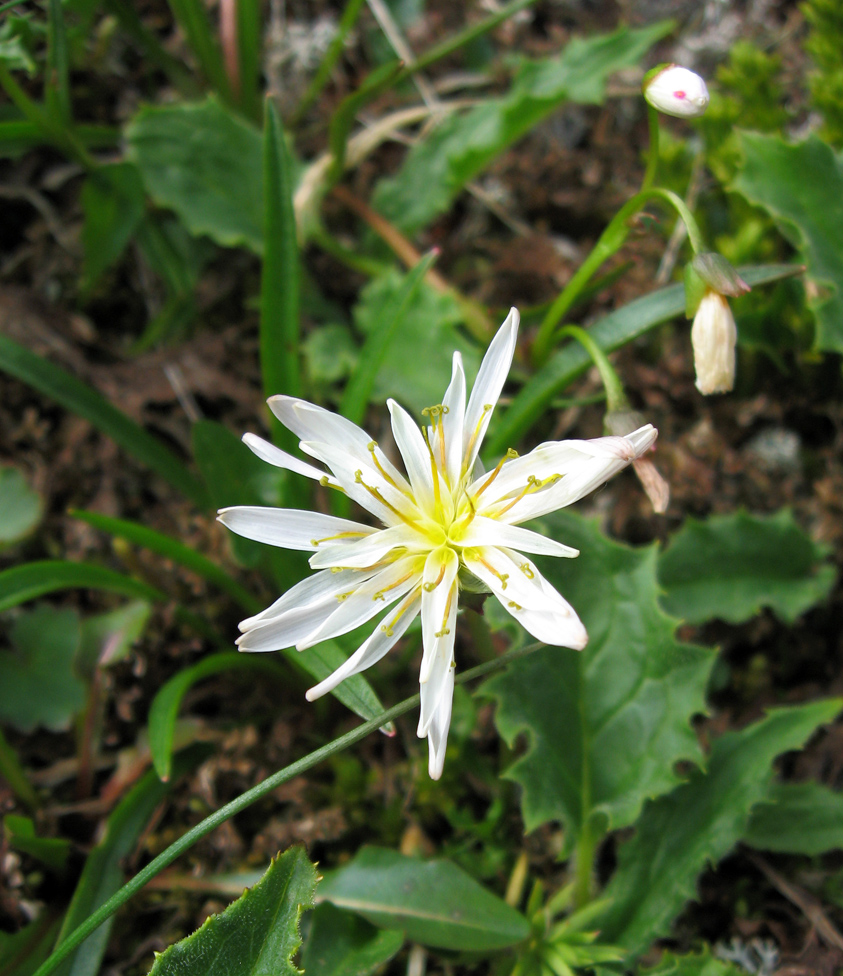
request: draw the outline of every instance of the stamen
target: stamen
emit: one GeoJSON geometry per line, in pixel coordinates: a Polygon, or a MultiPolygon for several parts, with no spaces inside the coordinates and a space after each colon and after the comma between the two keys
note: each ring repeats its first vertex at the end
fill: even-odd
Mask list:
{"type": "Polygon", "coordinates": [[[319,484],[323,487],[331,488],[340,492],[346,495],[346,490],[340,485],[330,480],[328,475],[324,475],[320,480],[319,484]]]}
{"type": "Polygon", "coordinates": [[[412,592],[400,603],[395,615],[390,622],[381,625],[381,631],[389,637],[393,636],[394,628],[400,619],[408,609],[414,598],[414,592],[412,592]]]}
{"type": "Polygon", "coordinates": [[[368,485],[363,481],[362,474],[362,469],[355,470],[355,483],[360,484],[374,497],[397,516],[406,524],[412,528],[418,528],[416,522],[384,498],[378,489],[368,485]]]}
{"type": "Polygon", "coordinates": [[[442,512],[442,505],[441,494],[439,484],[439,476],[435,456],[430,441],[427,427],[424,426],[420,429],[429,452],[434,493],[435,505],[438,511],[442,512]]]}
{"type": "Polygon", "coordinates": [[[522,564],[519,567],[526,577],[531,580],[535,578],[535,574],[532,569],[529,563],[526,562],[522,564]]]}
{"type": "Polygon", "coordinates": [[[475,500],[485,491],[498,475],[507,461],[517,458],[519,455],[515,450],[510,448],[501,459],[495,469],[477,491],[475,495],[475,500]]]}
{"type": "Polygon", "coordinates": [[[437,579],[433,582],[428,582],[423,584],[423,589],[427,592],[432,592],[441,582],[444,577],[445,571],[445,565],[443,561],[437,579]]]}
{"type": "Polygon", "coordinates": [[[406,491],[400,487],[384,468],[378,458],[376,452],[378,446],[376,441],[372,440],[367,446],[372,456],[373,462],[384,479],[395,488],[406,495],[406,491]]]}
{"type": "Polygon", "coordinates": [[[493,518],[499,518],[508,511],[528,494],[550,486],[563,476],[559,474],[554,474],[543,480],[539,479],[532,475],[528,477],[527,484],[523,490],[502,509],[494,514],[493,518]]]}
{"type": "Polygon", "coordinates": [[[375,592],[372,599],[385,601],[384,593],[399,586],[416,574],[412,570],[399,579],[380,590],[375,592]]]}
{"type": "Polygon", "coordinates": [[[346,538],[365,538],[369,533],[353,531],[345,531],[332,536],[321,538],[323,539],[311,539],[310,542],[314,547],[317,547],[323,543],[346,538]]]}
{"type": "Polygon", "coordinates": [[[439,632],[435,633],[434,636],[438,638],[448,635],[452,632],[450,630],[447,626],[451,606],[455,589],[453,586],[449,592],[445,608],[443,613],[442,626],[439,632]]]}
{"type": "MultiPolygon", "coordinates": [[[[475,445],[480,435],[481,428],[487,413],[491,412],[493,408],[494,404],[485,404],[483,408],[483,412],[479,421],[471,437],[464,455],[464,459],[470,458],[473,453],[475,445]]],[[[467,469],[464,466],[462,474],[465,474],[467,469]]]]}
{"type": "Polygon", "coordinates": [[[517,603],[513,601],[509,601],[507,606],[518,611],[523,610],[523,607],[517,604],[517,603]]]}
{"type": "Polygon", "coordinates": [[[486,569],[500,580],[502,589],[505,590],[507,585],[506,582],[509,577],[509,574],[499,572],[488,562],[480,556],[478,555],[478,560],[486,569]]]}
{"type": "Polygon", "coordinates": [[[422,414],[430,417],[433,424],[438,434],[441,471],[444,473],[447,481],[446,454],[444,432],[443,418],[445,414],[449,413],[449,407],[443,404],[440,404],[422,409],[422,414]]]}
{"type": "Polygon", "coordinates": [[[354,594],[354,590],[336,595],[336,599],[340,602],[344,602],[347,599],[354,594]]]}

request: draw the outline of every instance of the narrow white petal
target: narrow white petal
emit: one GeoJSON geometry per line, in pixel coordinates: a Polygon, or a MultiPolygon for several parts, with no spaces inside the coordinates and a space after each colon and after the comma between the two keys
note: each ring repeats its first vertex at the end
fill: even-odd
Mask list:
{"type": "Polygon", "coordinates": [[[453,629],[448,623],[451,612],[455,613],[458,599],[456,580],[460,562],[453,549],[441,547],[428,554],[424,567],[421,608],[423,641],[423,655],[419,680],[423,684],[428,681],[437,651],[441,645],[449,641],[452,650],[454,638],[453,629]]]}
{"type": "Polygon", "coordinates": [[[403,459],[417,504],[428,514],[432,514],[434,510],[434,501],[433,478],[430,453],[418,426],[401,406],[390,398],[387,402],[391,417],[392,429],[396,444],[403,459]]]}
{"type": "Polygon", "coordinates": [[[441,776],[443,771],[452,709],[455,669],[449,669],[447,684],[443,689],[435,712],[427,733],[429,749],[429,776],[434,780],[438,780],[441,776]]]}
{"type": "Polygon", "coordinates": [[[487,428],[495,405],[503,388],[515,350],[520,319],[518,311],[513,308],[491,343],[483,359],[467,406],[464,424],[463,447],[463,470],[471,470],[487,428]]]}
{"type": "MultiPolygon", "coordinates": [[[[272,396],[267,402],[277,418],[304,442],[327,443],[361,463],[371,463],[370,445],[375,444],[374,440],[366,431],[339,415],[301,399],[285,396],[272,396]]],[[[378,460],[397,484],[407,485],[403,476],[377,447],[378,460]]]]}
{"type": "Polygon", "coordinates": [[[417,548],[423,544],[423,538],[407,526],[402,524],[377,531],[348,545],[336,546],[332,544],[322,547],[309,561],[312,569],[321,569],[338,567],[363,569],[376,564],[394,549],[405,548],[417,548]]]}
{"type": "Polygon", "coordinates": [[[362,524],[324,514],[292,509],[254,506],[237,506],[221,509],[217,519],[237,534],[253,540],[285,548],[299,550],[317,550],[322,540],[330,539],[333,544],[346,544],[371,535],[375,530],[362,524]]]}
{"type": "Polygon", "coordinates": [[[313,701],[334,689],[337,685],[350,676],[362,672],[382,659],[404,634],[418,614],[420,607],[420,596],[418,592],[410,592],[397,607],[393,607],[376,627],[372,634],[357,651],[328,677],[317,685],[307,691],[306,696],[309,701],[313,701]]]}
{"type": "Polygon", "coordinates": [[[505,609],[539,640],[552,645],[582,648],[587,640],[587,634],[575,611],[541,574],[533,564],[519,553],[487,547],[481,550],[469,550],[464,553],[467,567],[486,584],[505,609]]]}
{"type": "Polygon", "coordinates": [[[414,588],[418,587],[421,581],[423,562],[422,557],[406,557],[395,562],[358,587],[355,591],[345,595],[330,615],[326,617],[320,626],[297,643],[297,649],[302,650],[328,639],[347,633],[366,622],[414,588]]]}
{"type": "Polygon", "coordinates": [[[436,639],[429,661],[429,667],[424,681],[420,682],[420,717],[417,733],[420,737],[427,735],[436,716],[444,695],[453,687],[453,673],[455,669],[454,653],[457,607],[457,587],[455,581],[451,588],[452,599],[449,605],[442,637],[436,639]]]}
{"type": "Polygon", "coordinates": [[[339,572],[324,570],[308,577],[296,584],[288,590],[271,605],[256,615],[246,618],[239,623],[239,630],[245,631],[295,608],[303,608],[324,602],[340,593],[353,589],[374,574],[370,571],[343,570],[339,572]]]}
{"type": "Polygon", "coordinates": [[[472,521],[459,538],[459,544],[466,547],[501,546],[530,553],[564,557],[575,557],[579,555],[578,550],[546,537],[536,532],[478,515],[472,521]]]}
{"type": "Polygon", "coordinates": [[[451,485],[456,486],[460,479],[462,472],[463,438],[466,404],[466,383],[461,354],[456,350],[453,355],[452,377],[443,400],[443,405],[446,409],[442,421],[445,443],[447,477],[451,485]]]}
{"type": "Polygon", "coordinates": [[[316,604],[302,608],[294,608],[281,615],[260,622],[255,626],[246,630],[237,640],[240,651],[261,652],[283,649],[294,646],[321,625],[326,618],[331,614],[336,606],[336,601],[316,604]]]}
{"type": "Polygon", "coordinates": [[[581,651],[587,644],[588,634],[578,617],[563,617],[558,614],[542,612],[526,608],[516,609],[501,601],[507,611],[536,639],[552,646],[562,646],[581,651]]]}
{"type": "Polygon", "coordinates": [[[242,440],[256,456],[270,464],[302,475],[318,481],[327,476],[325,472],[283,451],[264,439],[252,433],[243,434],[242,440]]]}

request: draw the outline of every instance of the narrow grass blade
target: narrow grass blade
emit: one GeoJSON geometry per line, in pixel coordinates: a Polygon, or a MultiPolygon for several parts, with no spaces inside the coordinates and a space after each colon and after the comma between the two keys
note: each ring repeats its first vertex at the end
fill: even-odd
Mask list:
{"type": "Polygon", "coordinates": [[[466,45],[492,30],[505,20],[536,2],[536,0],[514,0],[499,9],[496,13],[433,46],[403,69],[402,77],[424,69],[455,52],[466,45]]]}
{"type": "Polygon", "coordinates": [[[222,652],[203,659],[193,666],[183,669],[165,683],[156,694],[150,707],[148,723],[149,744],[155,770],[162,781],[168,781],[172,773],[173,748],[176,722],[183,697],[190,688],[200,680],[225,671],[262,672],[283,681],[286,672],[272,657],[247,655],[234,652],[222,652]]]}
{"type": "Polygon", "coordinates": [[[62,126],[67,127],[72,124],[72,112],[69,82],[69,63],[67,41],[61,0],[49,0],[47,66],[44,97],[48,110],[62,126]]]}
{"type": "Polygon", "coordinates": [[[225,69],[220,48],[212,32],[205,6],[202,0],[169,0],[170,9],[185,34],[203,73],[212,86],[226,102],[230,103],[232,99],[231,87],[225,69]]]}
{"type": "MultiPolygon", "coordinates": [[[[511,445],[517,443],[530,427],[548,408],[551,401],[591,364],[591,358],[577,342],[570,342],[560,350],[527,382],[493,430],[484,447],[489,456],[499,455],[511,445]]],[[[651,329],[685,312],[684,286],[677,283],[631,302],[600,320],[589,329],[590,336],[604,352],[611,352],[651,329]]],[[[740,276],[751,285],[767,284],[800,273],[802,266],[786,265],[768,265],[739,268],[740,276]]]]}
{"type": "Polygon", "coordinates": [[[185,96],[197,98],[200,93],[200,87],[184,64],[168,52],[161,44],[153,32],[148,29],[130,0],[104,0],[103,7],[114,17],[123,31],[134,43],[149,62],[163,71],[175,87],[185,96]]]}
{"type": "MultiPolygon", "coordinates": [[[[268,99],[265,106],[263,156],[264,176],[265,238],[261,285],[260,351],[264,393],[268,397],[274,394],[301,395],[299,356],[299,261],[292,197],[293,187],[291,159],[277,111],[272,101],[268,99]]],[[[277,422],[273,421],[273,431],[277,440],[290,448],[295,448],[296,439],[277,422]]]]}
{"type": "MultiPolygon", "coordinates": [[[[42,127],[27,119],[0,121],[0,157],[15,156],[44,144],[46,138],[42,127]]],[[[84,125],[76,128],[76,133],[81,143],[88,149],[116,148],[122,135],[118,129],[104,126],[84,125]]]]}
{"type": "Polygon", "coordinates": [[[377,374],[395,337],[407,307],[439,253],[434,250],[423,257],[406,277],[404,284],[396,299],[393,314],[384,316],[379,326],[371,332],[361,352],[359,364],[345,390],[340,406],[340,413],[359,425],[362,421],[377,374]]]}
{"type": "Polygon", "coordinates": [[[201,508],[208,508],[207,494],[203,485],[162,442],[150,434],[111,404],[99,393],[58,366],[39,356],[5,336],[0,335],[0,369],[35,388],[67,409],[91,422],[97,428],[110,436],[124,449],[164,478],[201,508]]]}
{"type": "Polygon", "coordinates": [[[263,607],[252,595],[216,564],[190,547],[169,536],[132,521],[110,517],[89,511],[71,510],[70,515],[112,535],[148,549],[194,572],[230,596],[249,614],[256,614],[263,607]]]}
{"type": "Polygon", "coordinates": [[[343,51],[347,36],[356,23],[361,11],[364,0],[348,0],[342,14],[336,33],[322,60],[318,69],[300,102],[293,119],[294,126],[301,120],[316,100],[327,82],[336,63],[343,51]]]}
{"type": "Polygon", "coordinates": [[[25,772],[14,750],[8,742],[0,728],[0,774],[5,780],[14,795],[31,810],[35,810],[41,805],[36,793],[26,776],[25,772]]]}
{"type": "Polygon", "coordinates": [[[147,600],[160,601],[167,599],[165,594],[147,584],[106,568],[91,564],[57,560],[43,560],[12,567],[0,572],[0,612],[25,602],[55,591],[70,588],[98,589],[147,600]]]}
{"type": "Polygon", "coordinates": [[[239,76],[239,105],[244,115],[259,122],[261,110],[260,85],[262,42],[261,7],[260,0],[237,0],[236,8],[237,24],[237,41],[239,76]]]}
{"type": "Polygon", "coordinates": [[[331,119],[329,127],[329,144],[333,159],[326,181],[329,188],[338,181],[344,171],[346,146],[351,129],[358,113],[366,103],[392,86],[400,75],[403,64],[400,60],[394,60],[372,71],[357,89],[343,100],[331,119]]]}

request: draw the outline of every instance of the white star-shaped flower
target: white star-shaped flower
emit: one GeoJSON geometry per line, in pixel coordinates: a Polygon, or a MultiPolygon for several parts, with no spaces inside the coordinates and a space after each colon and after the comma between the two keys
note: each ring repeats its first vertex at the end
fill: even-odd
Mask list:
{"type": "Polygon", "coordinates": [[[306,693],[312,701],[383,658],[421,613],[423,652],[420,675],[421,703],[418,735],[429,739],[430,777],[441,777],[452,707],[456,621],[460,589],[489,590],[532,636],[548,644],[582,649],[588,636],[576,613],[523,553],[571,557],[579,552],[518,524],[571,504],[607,480],[652,445],[658,433],[649,424],[627,436],[543,443],[522,458],[510,451],[493,470],[485,473],[478,459],[479,449],[506,378],[516,345],[519,316],[514,308],[489,346],[468,401],[461,355],[454,352],[452,378],[442,403],[426,410],[427,424],[420,429],[401,405],[389,399],[393,435],[407,472],[403,474],[365,431],[346,419],[309,402],[288,396],[273,396],[267,401],[275,416],[299,438],[302,451],[325,465],[329,473],[290,455],[253,434],[244,435],[244,442],[263,460],[341,490],[383,523],[376,527],[320,513],[265,507],[238,506],[221,510],[218,519],[241,536],[289,549],[313,551],[310,564],[316,573],[296,585],[264,611],[241,622],[240,650],[255,652],[295,647],[300,650],[351,631],[381,614],[370,637],[333,674],[306,693]]]}

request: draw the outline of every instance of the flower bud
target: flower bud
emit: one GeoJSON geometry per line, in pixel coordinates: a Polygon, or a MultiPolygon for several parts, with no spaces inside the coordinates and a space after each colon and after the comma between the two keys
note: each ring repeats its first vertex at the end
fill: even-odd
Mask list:
{"type": "Polygon", "coordinates": [[[708,290],[703,297],[694,317],[691,333],[691,337],[694,353],[697,389],[704,394],[729,392],[734,386],[737,332],[734,318],[726,298],[716,291],[708,290]]]}
{"type": "Polygon", "coordinates": [[[686,68],[671,64],[666,64],[653,69],[645,75],[642,88],[644,96],[648,103],[661,112],[675,117],[686,118],[695,118],[704,114],[709,102],[709,95],[705,82],[700,76],[686,68]]]}

